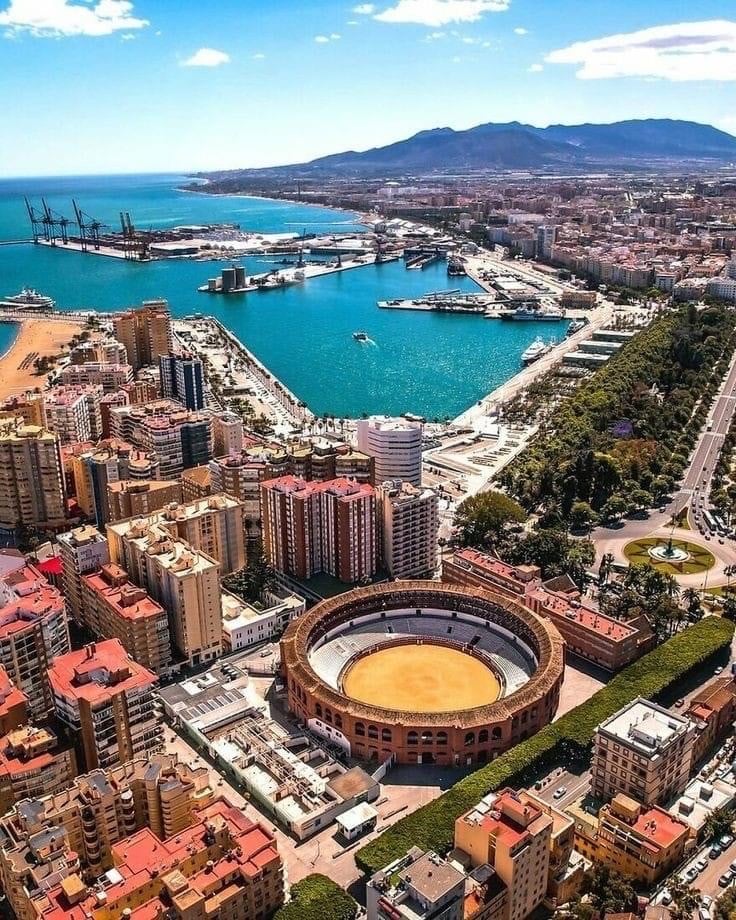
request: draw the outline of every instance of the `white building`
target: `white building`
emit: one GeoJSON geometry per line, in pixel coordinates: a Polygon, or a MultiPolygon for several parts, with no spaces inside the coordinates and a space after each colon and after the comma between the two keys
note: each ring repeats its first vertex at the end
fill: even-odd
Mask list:
{"type": "Polygon", "coordinates": [[[375,482],[381,483],[387,480],[399,479],[417,486],[421,486],[422,440],[422,423],[383,416],[374,416],[368,419],[360,419],[357,424],[358,450],[375,458],[375,482]]]}
{"type": "Polygon", "coordinates": [[[226,591],[222,591],[222,624],[223,648],[225,653],[245,649],[281,635],[291,620],[305,612],[306,604],[304,599],[295,594],[289,593],[278,594],[269,592],[264,595],[263,604],[256,605],[248,603],[226,591]]]}
{"type": "Polygon", "coordinates": [[[709,280],[707,284],[707,293],[714,297],[731,302],[736,302],[736,278],[720,276],[709,280]]]}
{"type": "Polygon", "coordinates": [[[437,565],[438,498],[435,492],[428,488],[423,489],[397,480],[389,480],[377,489],[377,503],[379,526],[381,537],[381,552],[384,564],[390,576],[399,579],[421,578],[433,575],[437,565]]]}

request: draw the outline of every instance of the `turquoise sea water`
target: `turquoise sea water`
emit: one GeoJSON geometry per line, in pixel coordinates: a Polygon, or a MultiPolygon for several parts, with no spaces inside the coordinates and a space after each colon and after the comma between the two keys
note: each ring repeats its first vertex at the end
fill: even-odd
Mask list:
{"type": "MultiPolygon", "coordinates": [[[[360,268],[315,279],[283,290],[226,297],[199,294],[196,288],[229,262],[163,261],[145,264],[28,245],[0,246],[0,294],[14,293],[26,284],[54,297],[60,309],[93,308],[104,311],[124,308],[154,297],[166,297],[177,317],[197,312],[214,314],[317,413],[352,416],[368,413],[416,413],[432,418],[453,417],[518,371],[522,351],[538,336],[563,336],[565,324],[508,323],[476,317],[378,309],[375,301],[416,296],[449,287],[478,290],[468,278],[448,278],[444,262],[422,271],[407,271],[401,262],[360,268]],[[365,329],[372,342],[355,343],[351,332],[365,329]]],[[[30,236],[22,196],[46,197],[52,208],[71,215],[71,196],[76,197],[84,210],[114,227],[121,209],[129,211],[137,227],[233,221],[245,228],[273,232],[295,231],[340,232],[358,228],[356,215],[298,204],[232,196],[222,197],[176,192],[179,176],[141,176],[0,181],[0,241],[30,236]]],[[[248,273],[273,268],[254,259],[246,259],[248,273]]],[[[6,349],[3,335],[14,327],[0,324],[0,353],[6,349]]]]}

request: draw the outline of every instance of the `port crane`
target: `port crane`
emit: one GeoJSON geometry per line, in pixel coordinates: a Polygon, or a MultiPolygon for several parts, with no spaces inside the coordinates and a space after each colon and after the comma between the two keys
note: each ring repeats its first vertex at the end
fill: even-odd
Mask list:
{"type": "Polygon", "coordinates": [[[91,217],[81,210],[76,201],[72,200],[76,219],[79,230],[79,239],[82,251],[87,252],[90,242],[95,250],[99,250],[100,246],[99,236],[102,225],[99,221],[91,217]]]}
{"type": "Polygon", "coordinates": [[[147,258],[149,253],[150,235],[136,230],[131,219],[130,213],[120,211],[120,217],[123,239],[125,258],[129,260],[143,260],[147,258]]]}
{"type": "Polygon", "coordinates": [[[68,227],[71,221],[63,215],[52,210],[49,206],[45,199],[42,198],[43,217],[42,222],[45,228],[45,237],[52,245],[56,245],[59,238],[64,246],[68,243],[68,227]]]}
{"type": "Polygon", "coordinates": [[[47,241],[49,240],[49,229],[45,221],[45,215],[35,207],[31,203],[27,197],[24,197],[25,204],[31,225],[32,231],[33,242],[38,243],[41,236],[47,241]]]}

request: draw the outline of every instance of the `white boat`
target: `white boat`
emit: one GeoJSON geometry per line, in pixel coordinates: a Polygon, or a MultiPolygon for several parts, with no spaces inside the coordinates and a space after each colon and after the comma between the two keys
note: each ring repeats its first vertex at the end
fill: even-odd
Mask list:
{"type": "Polygon", "coordinates": [[[542,357],[545,353],[549,351],[551,346],[546,344],[541,337],[537,337],[533,343],[522,353],[521,360],[526,365],[533,363],[542,357]]]}
{"type": "Polygon", "coordinates": [[[8,295],[5,299],[0,302],[0,306],[5,307],[43,312],[52,312],[55,307],[55,302],[51,297],[41,294],[35,290],[30,288],[24,288],[21,292],[15,295],[8,295]]]}
{"type": "Polygon", "coordinates": [[[368,341],[369,337],[367,333],[363,331],[357,331],[352,334],[355,341],[364,342],[368,341]]]}
{"type": "Polygon", "coordinates": [[[587,319],[580,319],[574,320],[569,324],[566,334],[566,336],[571,336],[575,334],[584,328],[587,324],[587,319]]]}
{"type": "Polygon", "coordinates": [[[521,305],[513,310],[505,311],[500,314],[501,319],[517,321],[559,321],[565,319],[565,314],[564,310],[555,308],[547,309],[526,305],[521,305]]]}

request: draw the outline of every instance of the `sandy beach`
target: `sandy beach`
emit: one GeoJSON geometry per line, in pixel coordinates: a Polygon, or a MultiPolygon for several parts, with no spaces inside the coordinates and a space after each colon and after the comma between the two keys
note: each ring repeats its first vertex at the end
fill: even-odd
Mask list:
{"type": "Polygon", "coordinates": [[[33,319],[19,320],[20,329],[12,346],[0,359],[0,399],[26,390],[44,386],[46,375],[35,375],[33,364],[37,357],[59,355],[66,350],[66,344],[84,327],[80,321],[70,321],[33,319]]]}

